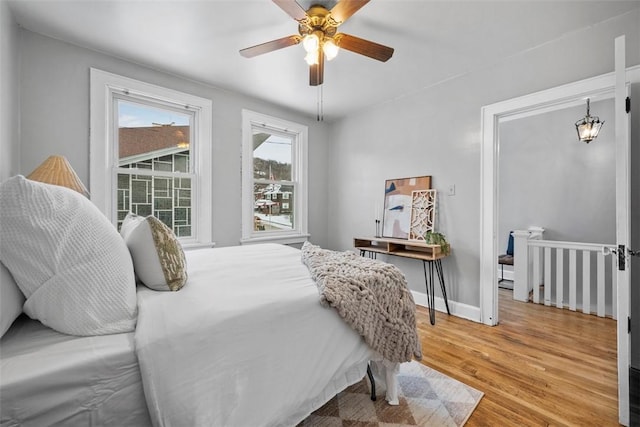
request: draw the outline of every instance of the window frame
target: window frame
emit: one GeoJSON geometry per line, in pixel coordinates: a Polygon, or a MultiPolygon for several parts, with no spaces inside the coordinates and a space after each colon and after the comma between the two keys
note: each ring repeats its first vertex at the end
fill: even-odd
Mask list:
{"type": "Polygon", "coordinates": [[[129,100],[143,104],[147,102],[151,105],[165,105],[172,108],[186,108],[193,114],[193,122],[190,153],[192,157],[193,173],[196,178],[192,184],[192,236],[187,238],[178,238],[184,247],[212,246],[212,222],[211,207],[212,203],[211,154],[212,116],[212,101],[207,99],[91,68],[90,76],[90,199],[107,217],[115,226],[117,222],[117,176],[119,168],[119,159],[116,140],[118,121],[116,108],[114,108],[116,98],[129,100]]]}
{"type": "MultiPolygon", "coordinates": [[[[308,224],[308,127],[303,125],[250,110],[242,109],[242,234],[241,243],[275,242],[287,244],[303,243],[309,237],[308,224]],[[254,204],[253,137],[254,127],[279,134],[284,134],[292,138],[292,171],[291,182],[295,190],[293,206],[294,216],[293,230],[269,231],[254,231],[254,204]]],[[[259,182],[270,181],[264,180],[259,182]]]]}

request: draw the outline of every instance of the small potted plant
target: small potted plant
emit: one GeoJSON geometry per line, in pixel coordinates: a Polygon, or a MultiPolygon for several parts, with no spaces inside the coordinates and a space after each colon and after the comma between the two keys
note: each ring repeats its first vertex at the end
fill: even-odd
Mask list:
{"type": "Polygon", "coordinates": [[[445,235],[441,233],[429,231],[425,233],[425,243],[433,245],[439,245],[442,251],[446,255],[448,255],[450,251],[450,246],[446,239],[445,235]]]}

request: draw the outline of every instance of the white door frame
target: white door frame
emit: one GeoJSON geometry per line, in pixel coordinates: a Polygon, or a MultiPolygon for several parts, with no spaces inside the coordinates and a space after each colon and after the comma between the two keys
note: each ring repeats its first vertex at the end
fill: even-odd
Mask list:
{"type": "Polygon", "coordinates": [[[615,77],[613,72],[605,75],[595,77],[482,107],[481,182],[481,194],[480,279],[481,283],[480,298],[481,322],[493,326],[498,324],[498,304],[497,267],[498,245],[497,241],[498,217],[498,192],[499,122],[501,120],[528,116],[584,104],[586,99],[605,99],[614,97],[615,77]]]}
{"type": "Polygon", "coordinates": [[[617,255],[624,257],[626,267],[622,270],[618,267],[617,276],[617,311],[618,317],[617,332],[618,396],[619,422],[624,425],[630,425],[629,394],[630,338],[627,322],[630,311],[630,298],[629,277],[630,261],[627,253],[630,241],[630,115],[626,111],[625,99],[629,96],[629,85],[626,72],[625,36],[620,36],[615,39],[615,130],[616,152],[616,243],[625,247],[624,253],[617,255]]]}
{"type": "MultiPolygon", "coordinates": [[[[599,99],[614,98],[615,94],[616,73],[612,72],[607,74],[583,80],[516,98],[482,107],[481,179],[480,298],[481,323],[492,326],[497,325],[499,321],[498,312],[497,262],[498,250],[497,234],[498,214],[498,195],[499,121],[503,119],[528,116],[584,103],[585,98],[599,99]]],[[[621,328],[618,328],[619,421],[627,426],[629,421],[628,382],[629,351],[628,334],[621,338],[621,328]]],[[[624,298],[628,305],[629,288],[627,284],[626,290],[618,291],[618,315],[625,325],[629,310],[621,310],[620,304],[624,298]]],[[[640,82],[640,65],[626,70],[626,82],[640,82]]],[[[617,165],[629,162],[628,155],[626,159],[617,159],[617,165]]],[[[629,175],[626,171],[626,192],[629,193],[629,175]]],[[[621,211],[617,208],[617,222],[621,211]]]]}

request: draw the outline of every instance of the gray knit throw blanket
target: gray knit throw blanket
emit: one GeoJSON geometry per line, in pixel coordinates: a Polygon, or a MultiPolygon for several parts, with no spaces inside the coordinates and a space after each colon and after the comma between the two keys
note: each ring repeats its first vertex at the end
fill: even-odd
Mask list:
{"type": "Polygon", "coordinates": [[[302,248],[302,261],[308,268],[321,296],[321,303],[335,308],[341,317],[357,332],[362,336],[367,344],[389,361],[400,363],[422,358],[421,345],[417,335],[415,315],[415,303],[401,271],[394,265],[359,256],[352,252],[338,252],[323,249],[306,241],[302,248]]]}

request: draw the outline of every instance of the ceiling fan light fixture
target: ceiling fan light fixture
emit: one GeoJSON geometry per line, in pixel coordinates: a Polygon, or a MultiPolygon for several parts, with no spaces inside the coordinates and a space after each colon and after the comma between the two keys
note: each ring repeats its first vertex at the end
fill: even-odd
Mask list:
{"type": "Polygon", "coordinates": [[[319,63],[318,54],[318,50],[312,52],[308,52],[304,58],[308,65],[316,65],[319,63]]]}
{"type": "Polygon", "coordinates": [[[578,135],[580,141],[588,143],[597,138],[598,135],[601,128],[605,121],[600,121],[599,117],[590,115],[590,100],[591,99],[587,98],[587,113],[585,117],[577,121],[575,124],[578,135]]]}
{"type": "Polygon", "coordinates": [[[309,54],[317,52],[320,46],[320,42],[319,37],[315,34],[308,34],[303,38],[302,43],[304,48],[307,53],[309,54]]]}
{"type": "Polygon", "coordinates": [[[339,47],[337,46],[332,38],[327,38],[324,43],[323,45],[323,49],[324,53],[326,55],[326,59],[330,61],[336,57],[339,51],[339,47]]]}

